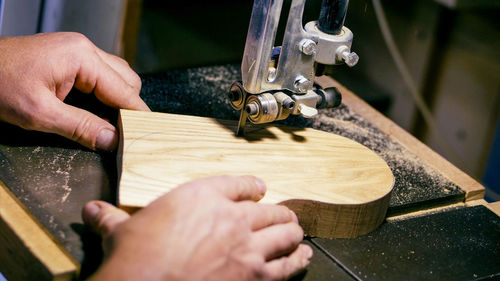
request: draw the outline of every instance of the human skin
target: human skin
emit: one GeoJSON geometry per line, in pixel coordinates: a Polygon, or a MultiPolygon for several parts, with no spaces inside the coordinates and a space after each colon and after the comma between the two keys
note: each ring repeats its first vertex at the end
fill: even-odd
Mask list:
{"type": "Polygon", "coordinates": [[[177,281],[214,280],[283,280],[304,269],[309,263],[313,251],[308,245],[300,244],[303,238],[303,232],[298,223],[296,215],[284,206],[255,203],[264,196],[266,187],[262,181],[252,176],[235,177],[231,176],[219,176],[186,183],[166,194],[132,216],[108,203],[97,201],[89,202],[84,208],[82,214],[84,221],[102,236],[106,259],[102,267],[90,280],[173,280],[177,281]]]}
{"type": "Polygon", "coordinates": [[[142,81],[123,59],[107,53],[98,48],[83,35],[76,33],[50,33],[30,36],[0,38],[0,120],[11,123],[26,129],[58,134],[94,150],[113,150],[117,144],[117,130],[112,124],[85,110],[67,104],[63,102],[73,87],[84,93],[93,94],[104,104],[114,108],[124,108],[138,110],[150,110],[139,96],[142,81]]]}
{"type": "MultiPolygon", "coordinates": [[[[284,206],[267,205],[256,203],[265,193],[265,184],[252,176],[238,177],[222,176],[195,181],[183,185],[163,196],[132,216],[103,201],[94,201],[87,203],[82,211],[84,221],[102,236],[106,259],[92,279],[99,280],[278,280],[284,279],[306,267],[312,255],[310,246],[300,244],[303,234],[295,215],[284,206]]],[[[93,94],[103,103],[111,107],[141,110],[150,110],[139,97],[141,83],[139,78],[124,60],[104,52],[82,35],[75,33],[53,33],[20,37],[0,38],[0,120],[11,123],[26,129],[59,134],[94,150],[113,150],[116,146],[118,132],[112,124],[87,111],[64,103],[65,98],[73,87],[89,95],[93,94]]]]}

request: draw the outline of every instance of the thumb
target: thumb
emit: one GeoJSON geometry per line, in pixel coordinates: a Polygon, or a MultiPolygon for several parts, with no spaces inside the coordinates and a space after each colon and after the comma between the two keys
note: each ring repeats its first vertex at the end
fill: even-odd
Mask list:
{"type": "Polygon", "coordinates": [[[116,129],[113,125],[88,111],[69,105],[55,98],[55,103],[52,107],[51,114],[52,116],[46,122],[50,124],[41,124],[46,128],[42,128],[42,130],[53,133],[55,133],[77,142],[84,146],[94,150],[100,150],[111,151],[116,148],[118,141],[118,134],[116,129]]]}
{"type": "Polygon", "coordinates": [[[102,201],[91,201],[86,203],[82,210],[82,218],[85,223],[92,228],[95,232],[99,234],[104,238],[110,235],[114,231],[117,226],[125,221],[130,218],[130,215],[124,211],[106,202],[102,201]]]}

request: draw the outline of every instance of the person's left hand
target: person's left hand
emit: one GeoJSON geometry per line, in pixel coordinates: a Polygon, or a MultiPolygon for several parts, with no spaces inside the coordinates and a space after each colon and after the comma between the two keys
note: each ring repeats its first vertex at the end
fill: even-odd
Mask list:
{"type": "Polygon", "coordinates": [[[131,216],[110,204],[100,201],[91,201],[84,206],[82,213],[84,221],[102,236],[105,255],[105,261],[91,280],[202,280],[233,281],[283,280],[302,270],[308,265],[313,254],[311,247],[300,243],[303,238],[303,231],[299,225],[296,215],[284,206],[255,203],[264,196],[266,188],[262,181],[252,176],[235,177],[231,176],[216,176],[186,183],[172,190],[131,216]]]}
{"type": "Polygon", "coordinates": [[[150,110],[139,96],[142,81],[123,59],[102,51],[83,35],[76,33],[52,33],[29,36],[0,38],[0,120],[28,129],[58,134],[81,144],[91,149],[112,150],[117,146],[117,130],[112,124],[85,110],[68,105],[63,102],[73,87],[85,93],[93,93],[103,104],[116,108],[123,108],[139,110],[150,110]]]}

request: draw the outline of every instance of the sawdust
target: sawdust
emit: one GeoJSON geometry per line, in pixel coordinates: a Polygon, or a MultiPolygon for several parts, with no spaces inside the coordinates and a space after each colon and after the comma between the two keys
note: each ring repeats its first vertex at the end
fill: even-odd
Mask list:
{"type": "MultiPolygon", "coordinates": [[[[52,152],[52,148],[38,146],[32,150],[31,154],[27,153],[28,157],[27,160],[29,164],[24,165],[23,174],[23,181],[37,183],[33,187],[37,193],[49,192],[62,203],[66,202],[72,191],[72,189],[69,184],[71,180],[72,162],[79,152],[78,150],[74,150],[57,153],[49,153],[48,149],[52,152]],[[47,158],[47,154],[52,157],[47,158]],[[44,171],[42,172],[35,172],[37,171],[44,171]]],[[[41,205],[53,204],[53,202],[42,202],[41,205]]]]}
{"type": "Polygon", "coordinates": [[[215,67],[200,68],[175,71],[171,71],[167,73],[148,75],[142,77],[143,87],[141,91],[141,96],[148,105],[153,111],[174,113],[217,118],[224,119],[239,119],[239,114],[231,108],[226,94],[234,80],[239,79],[239,69],[231,66],[217,66],[215,67]]]}

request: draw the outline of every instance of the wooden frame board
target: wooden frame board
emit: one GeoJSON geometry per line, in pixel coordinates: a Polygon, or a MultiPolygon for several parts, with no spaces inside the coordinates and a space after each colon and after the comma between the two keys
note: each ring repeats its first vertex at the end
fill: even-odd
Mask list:
{"type": "Polygon", "coordinates": [[[73,280],[77,275],[79,271],[79,263],[74,260],[52,237],[21,204],[2,182],[0,182],[0,254],[0,272],[9,280],[73,280]]]}

